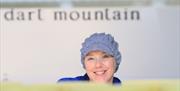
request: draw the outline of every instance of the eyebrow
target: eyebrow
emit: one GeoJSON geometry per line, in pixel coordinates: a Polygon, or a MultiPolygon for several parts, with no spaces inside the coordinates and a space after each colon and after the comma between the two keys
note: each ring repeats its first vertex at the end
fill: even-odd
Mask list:
{"type": "MultiPolygon", "coordinates": [[[[91,53],[89,53],[85,56],[93,56],[93,54],[91,53]]],[[[103,55],[107,53],[103,52],[102,55],[103,53],[103,55]]]]}
{"type": "MultiPolygon", "coordinates": [[[[102,56],[107,55],[113,56],[109,54],[108,54],[104,52],[103,51],[102,56]]],[[[89,53],[85,56],[95,56],[93,54],[89,53]]]]}

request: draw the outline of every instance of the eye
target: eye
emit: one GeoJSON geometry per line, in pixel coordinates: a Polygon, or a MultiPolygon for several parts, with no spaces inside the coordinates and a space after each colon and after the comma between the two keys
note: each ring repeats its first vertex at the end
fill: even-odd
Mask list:
{"type": "Polygon", "coordinates": [[[92,61],[96,59],[92,57],[91,57],[87,57],[86,60],[88,61],[92,61]]]}
{"type": "Polygon", "coordinates": [[[103,58],[109,58],[113,57],[113,56],[105,54],[104,56],[103,54],[103,58]]]}

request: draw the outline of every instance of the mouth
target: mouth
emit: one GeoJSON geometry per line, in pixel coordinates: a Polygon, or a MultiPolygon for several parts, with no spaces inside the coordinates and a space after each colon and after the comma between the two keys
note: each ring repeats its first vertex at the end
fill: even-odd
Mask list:
{"type": "Polygon", "coordinates": [[[101,76],[105,74],[107,70],[101,70],[103,71],[97,71],[93,73],[96,75],[101,76]]]}

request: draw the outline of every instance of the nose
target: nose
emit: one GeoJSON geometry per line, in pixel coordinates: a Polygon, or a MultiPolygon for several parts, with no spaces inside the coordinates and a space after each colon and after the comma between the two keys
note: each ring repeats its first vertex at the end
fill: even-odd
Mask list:
{"type": "Polygon", "coordinates": [[[103,66],[102,61],[103,60],[97,60],[95,64],[96,68],[101,68],[103,66]]]}

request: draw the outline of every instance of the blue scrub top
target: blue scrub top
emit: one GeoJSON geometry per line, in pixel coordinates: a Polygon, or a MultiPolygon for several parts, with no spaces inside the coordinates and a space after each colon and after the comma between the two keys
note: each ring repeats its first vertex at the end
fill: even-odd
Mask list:
{"type": "MultiPolygon", "coordinates": [[[[87,74],[83,75],[85,76],[78,76],[74,78],[66,77],[68,78],[62,78],[57,81],[59,82],[65,82],[78,81],[89,81],[89,78],[87,74]]],[[[113,84],[121,84],[121,80],[116,77],[113,77],[113,84]]]]}

